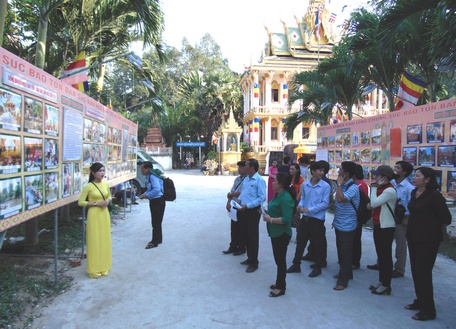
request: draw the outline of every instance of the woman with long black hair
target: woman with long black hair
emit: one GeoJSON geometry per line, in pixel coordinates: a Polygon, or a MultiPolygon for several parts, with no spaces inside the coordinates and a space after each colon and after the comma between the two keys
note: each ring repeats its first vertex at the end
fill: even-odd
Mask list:
{"type": "Polygon", "coordinates": [[[268,203],[268,214],[263,214],[263,219],[267,224],[267,228],[271,241],[274,257],[277,267],[277,273],[276,282],[270,286],[271,291],[268,297],[277,297],[285,294],[286,286],[285,280],[287,267],[286,264],[286,253],[289,242],[292,235],[291,224],[292,215],[295,210],[296,204],[296,195],[294,187],[291,184],[291,175],[283,172],[279,172],[273,182],[272,185],[276,193],[275,197],[268,203]]]}

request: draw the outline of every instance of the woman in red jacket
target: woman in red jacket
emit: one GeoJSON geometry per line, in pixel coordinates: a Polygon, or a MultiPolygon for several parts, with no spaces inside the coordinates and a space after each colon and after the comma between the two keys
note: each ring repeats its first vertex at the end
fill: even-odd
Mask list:
{"type": "Polygon", "coordinates": [[[419,167],[416,172],[412,182],[416,189],[412,191],[409,207],[410,215],[406,233],[410,257],[411,269],[415,290],[416,298],[413,303],[405,306],[406,309],[413,310],[420,310],[412,318],[419,321],[432,320],[436,318],[436,312],[434,303],[433,292],[432,272],[438,251],[440,242],[443,240],[443,228],[451,223],[452,218],[443,196],[437,189],[439,186],[437,182],[435,172],[432,168],[424,167],[419,167]]]}

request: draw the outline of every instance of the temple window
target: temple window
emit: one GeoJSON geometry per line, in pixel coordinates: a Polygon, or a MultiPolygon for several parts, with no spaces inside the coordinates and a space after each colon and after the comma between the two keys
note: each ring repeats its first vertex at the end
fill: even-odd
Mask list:
{"type": "Polygon", "coordinates": [[[310,129],[307,127],[302,127],[302,139],[308,139],[310,136],[310,129]]]}
{"type": "Polygon", "coordinates": [[[271,140],[278,140],[278,128],[276,127],[271,127],[271,140]]]}
{"type": "Polygon", "coordinates": [[[279,102],[279,86],[277,82],[276,81],[273,81],[272,85],[271,83],[271,101],[274,102],[279,102]]]}

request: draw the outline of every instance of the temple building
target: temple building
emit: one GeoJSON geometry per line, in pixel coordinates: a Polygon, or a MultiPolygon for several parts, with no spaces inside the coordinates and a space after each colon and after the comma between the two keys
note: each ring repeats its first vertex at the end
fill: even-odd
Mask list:
{"type": "MultiPolygon", "coordinates": [[[[317,138],[316,123],[303,123],[294,130],[292,140],[287,140],[283,126],[289,114],[300,111],[300,105],[297,101],[290,109],[288,103],[288,90],[289,82],[295,73],[315,69],[319,62],[325,58],[332,55],[332,49],[339,41],[343,33],[343,27],[335,25],[335,15],[325,8],[325,0],[310,0],[306,13],[303,17],[294,17],[295,23],[291,25],[282,21],[283,30],[279,32],[272,32],[265,26],[268,38],[259,61],[248,66],[241,78],[240,85],[243,92],[244,103],[243,130],[244,142],[248,142],[261,162],[265,163],[272,152],[283,152],[286,145],[292,144],[299,146],[299,154],[312,154],[316,152],[317,138]]],[[[376,89],[366,94],[366,99],[371,99],[374,106],[360,108],[361,113],[365,115],[377,114],[379,111],[370,112],[378,103],[380,108],[388,108],[383,102],[384,98],[376,89]]],[[[355,114],[359,109],[354,109],[355,114]]]]}

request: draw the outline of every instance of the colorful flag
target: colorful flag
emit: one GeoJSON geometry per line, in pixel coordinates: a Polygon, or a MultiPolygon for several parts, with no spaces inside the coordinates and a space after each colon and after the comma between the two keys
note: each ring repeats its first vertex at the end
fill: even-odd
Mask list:
{"type": "Polygon", "coordinates": [[[249,123],[249,130],[251,134],[253,131],[253,120],[250,120],[249,123]]]}
{"type": "Polygon", "coordinates": [[[349,25],[349,21],[345,19],[343,23],[343,28],[344,30],[348,29],[349,25]]]}
{"type": "Polygon", "coordinates": [[[400,110],[409,107],[408,104],[416,105],[417,101],[421,96],[424,91],[425,86],[426,88],[426,83],[414,77],[405,71],[404,71],[401,78],[400,83],[399,89],[397,95],[396,105],[395,110],[400,110]]]}
{"type": "Polygon", "coordinates": [[[315,23],[314,32],[318,41],[320,40],[320,22],[319,15],[320,17],[320,12],[319,10],[315,12],[316,17],[315,19],[315,23]]]}
{"type": "Polygon", "coordinates": [[[214,132],[212,136],[212,145],[217,144],[218,142],[218,136],[216,132],[214,132]]]}
{"type": "Polygon", "coordinates": [[[254,132],[259,132],[259,118],[254,118],[253,127],[254,131],[253,129],[254,132]]]}
{"type": "Polygon", "coordinates": [[[107,107],[112,110],[113,109],[112,105],[112,101],[110,97],[107,107]]]}
{"type": "Polygon", "coordinates": [[[337,15],[338,14],[332,13],[331,14],[329,20],[330,23],[334,23],[336,19],[337,15]]]}
{"type": "Polygon", "coordinates": [[[83,69],[86,67],[86,58],[85,51],[81,51],[77,57],[66,69],[62,71],[60,77],[61,81],[71,85],[75,88],[83,92],[89,90],[88,85],[88,81],[87,70],[83,69]]]}
{"type": "Polygon", "coordinates": [[[288,84],[284,84],[283,87],[283,99],[287,99],[288,97],[288,84]]]}
{"type": "Polygon", "coordinates": [[[258,98],[259,96],[259,84],[254,84],[254,98],[258,98]]]}

